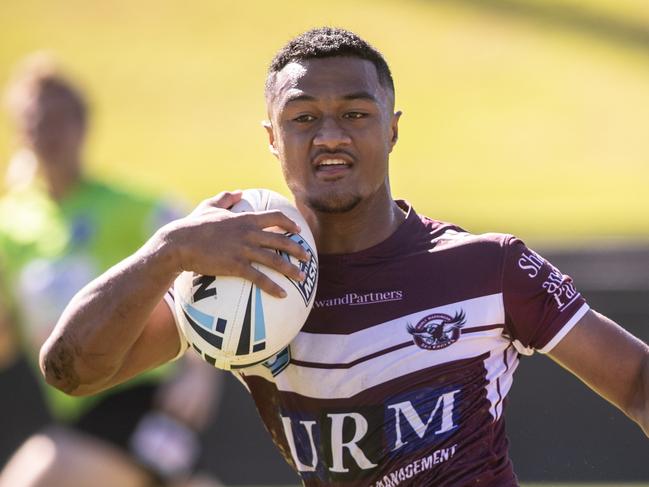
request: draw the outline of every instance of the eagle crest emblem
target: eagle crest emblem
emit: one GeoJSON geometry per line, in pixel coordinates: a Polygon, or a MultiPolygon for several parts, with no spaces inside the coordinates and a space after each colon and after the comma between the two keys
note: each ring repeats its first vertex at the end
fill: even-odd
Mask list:
{"type": "Polygon", "coordinates": [[[446,314],[441,313],[437,313],[425,316],[415,325],[407,324],[407,331],[413,336],[414,343],[419,347],[426,350],[438,350],[449,346],[456,342],[459,338],[461,333],[461,329],[466,322],[465,313],[462,309],[452,317],[446,314]]]}

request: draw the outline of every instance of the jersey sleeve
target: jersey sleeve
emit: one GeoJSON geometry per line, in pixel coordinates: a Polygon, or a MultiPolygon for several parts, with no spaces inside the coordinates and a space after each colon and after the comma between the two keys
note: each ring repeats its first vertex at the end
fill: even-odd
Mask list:
{"type": "Polygon", "coordinates": [[[524,243],[515,237],[509,237],[505,242],[505,255],[503,265],[502,287],[505,312],[505,328],[517,350],[524,355],[530,355],[535,351],[547,354],[564,337],[589,309],[584,299],[576,289],[570,277],[564,274],[537,253],[526,247],[524,243]]]}
{"type": "Polygon", "coordinates": [[[174,292],[172,287],[165,293],[164,300],[170,309],[176,326],[179,338],[181,344],[180,349],[178,353],[172,360],[173,361],[177,360],[185,353],[189,346],[188,342],[178,320],[175,308],[175,297],[174,292]]]}

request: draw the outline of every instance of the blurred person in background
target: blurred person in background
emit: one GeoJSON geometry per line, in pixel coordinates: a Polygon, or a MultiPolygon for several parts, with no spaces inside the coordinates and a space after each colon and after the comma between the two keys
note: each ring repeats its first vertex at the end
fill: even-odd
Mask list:
{"type": "MultiPolygon", "coordinates": [[[[160,226],[178,216],[178,211],[166,202],[94,180],[83,172],[83,148],[88,125],[88,107],[84,95],[59,69],[50,57],[41,53],[27,58],[8,87],[6,101],[17,130],[21,147],[10,161],[6,179],[8,192],[0,201],[0,367],[6,368],[16,360],[22,343],[28,361],[36,367],[38,352],[70,298],[88,282],[140,246],[160,226]]],[[[217,402],[220,380],[205,363],[192,358],[148,372],[116,389],[91,398],[70,397],[42,383],[45,398],[54,422],[24,442],[0,472],[0,487],[146,487],[151,486],[218,485],[216,481],[191,475],[201,450],[200,432],[212,418],[217,402]]]]}

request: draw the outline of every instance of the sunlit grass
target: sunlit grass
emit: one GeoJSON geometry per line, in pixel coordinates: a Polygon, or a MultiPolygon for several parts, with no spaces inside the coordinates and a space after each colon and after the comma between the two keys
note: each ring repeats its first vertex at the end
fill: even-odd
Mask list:
{"type": "MultiPolygon", "coordinates": [[[[269,154],[260,121],[266,116],[262,91],[265,69],[274,51],[292,35],[313,25],[334,24],[353,28],[384,50],[396,78],[398,107],[404,110],[399,141],[392,158],[392,183],[395,195],[409,199],[421,213],[456,222],[474,231],[492,230],[515,232],[528,239],[571,239],[612,235],[649,237],[649,136],[649,46],[641,47],[567,25],[506,14],[504,9],[477,8],[474,2],[378,1],[278,2],[230,2],[157,0],[88,2],[72,0],[56,5],[40,0],[0,3],[0,83],[6,80],[12,65],[28,52],[44,47],[55,50],[88,89],[96,110],[87,158],[94,173],[169,192],[194,202],[221,189],[264,186],[287,193],[277,163],[269,154]]],[[[520,0],[519,4],[556,5],[573,13],[582,9],[625,22],[649,24],[644,1],[545,2],[520,0]]],[[[8,124],[0,121],[0,170],[12,151],[8,124]]]]}

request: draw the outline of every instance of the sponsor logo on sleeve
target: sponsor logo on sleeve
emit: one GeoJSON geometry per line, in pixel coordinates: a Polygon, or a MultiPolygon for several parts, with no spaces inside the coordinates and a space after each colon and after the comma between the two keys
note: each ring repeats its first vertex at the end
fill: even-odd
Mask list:
{"type": "Polygon", "coordinates": [[[556,303],[559,311],[563,311],[579,297],[579,293],[578,293],[570,279],[568,278],[555,268],[554,268],[542,285],[546,292],[552,296],[556,303]]]}
{"type": "Polygon", "coordinates": [[[533,278],[537,277],[542,267],[545,262],[543,258],[539,255],[529,250],[522,254],[518,261],[518,265],[520,269],[526,271],[529,278],[533,278]]]}
{"type": "Polygon", "coordinates": [[[569,277],[566,276],[536,253],[529,250],[522,254],[518,261],[518,267],[525,272],[530,279],[538,278],[544,266],[551,271],[548,276],[541,285],[541,286],[555,301],[560,312],[564,310],[580,296],[569,277]]]}

